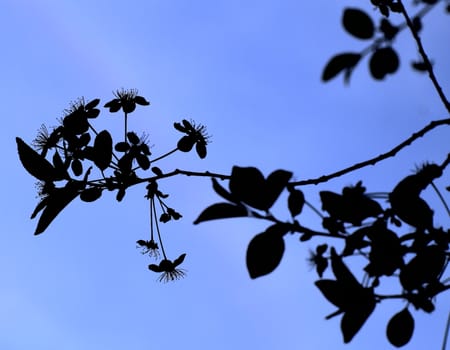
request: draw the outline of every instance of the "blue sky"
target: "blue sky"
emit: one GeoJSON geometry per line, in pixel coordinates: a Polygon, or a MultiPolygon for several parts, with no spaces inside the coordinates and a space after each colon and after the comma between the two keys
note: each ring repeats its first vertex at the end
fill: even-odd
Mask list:
{"type": "MultiPolygon", "coordinates": [[[[9,350],[136,349],[300,349],[390,349],[384,334],[387,320],[405,305],[397,301],[382,303],[350,345],[343,345],[337,318],[326,322],[323,318],[334,310],[312,283],[317,279],[306,263],[308,253],[320,240],[299,244],[297,238],[288,238],[286,253],[279,268],[268,276],[251,281],[245,267],[245,252],[250,239],[267,225],[253,220],[233,220],[191,225],[202,209],[218,200],[206,178],[174,178],[160,184],[170,195],[170,203],[183,214],[183,220],[163,226],[164,242],[171,258],[187,252],[184,265],[189,275],[176,283],[160,284],[156,275],[146,269],[151,261],[135,250],[135,241],[149,236],[148,202],[143,198],[144,187],[131,189],[122,203],[115,202],[113,193],[92,204],[75,201],[57,218],[42,236],[32,236],[36,222],[28,219],[36,203],[34,180],[22,167],[15,152],[16,135],[30,143],[42,123],[53,126],[66,107],[80,96],[108,101],[116,88],[135,88],[152,102],[150,107],[139,109],[130,119],[130,129],[148,132],[154,155],[172,149],[180,136],[172,127],[174,121],[191,118],[206,125],[213,138],[205,160],[199,160],[194,153],[174,155],[158,165],[162,168],[229,173],[233,165],[256,166],[267,174],[276,169],[292,170],[298,180],[331,172],[386,151],[430,121],[447,116],[426,76],[411,73],[409,61],[417,58],[415,44],[407,33],[400,34],[394,45],[403,54],[399,72],[380,83],[369,79],[366,59],[354,73],[350,86],[345,86],[340,78],[324,85],[319,78],[327,60],[335,53],[362,49],[367,44],[347,35],[340,26],[342,8],[361,6],[359,1],[332,2],[264,1],[109,1],[3,0],[0,5],[2,94],[3,98],[0,145],[3,150],[2,181],[5,187],[1,201],[0,242],[0,348],[9,350]]],[[[394,158],[320,186],[303,188],[308,199],[319,206],[318,190],[338,190],[362,179],[370,191],[387,191],[423,161],[443,162],[447,153],[448,133],[441,127],[394,158]]],[[[423,38],[444,91],[450,92],[450,51],[446,45],[450,32],[448,19],[439,5],[426,19],[423,38]]],[[[431,316],[415,312],[416,332],[408,348],[440,348],[450,299],[444,295],[437,300],[437,309],[431,316]]],[[[120,123],[117,116],[99,118],[97,126],[120,133],[120,123]]],[[[300,217],[304,225],[320,228],[320,221],[309,211],[300,217]]],[[[436,204],[436,222],[449,225],[442,207],[436,204]]],[[[449,184],[445,177],[435,183],[442,189],[449,184]]],[[[287,218],[282,204],[274,209],[287,218]]],[[[426,194],[432,203],[436,198],[432,192],[426,194]]],[[[369,4],[365,9],[376,16],[369,4]]]]}

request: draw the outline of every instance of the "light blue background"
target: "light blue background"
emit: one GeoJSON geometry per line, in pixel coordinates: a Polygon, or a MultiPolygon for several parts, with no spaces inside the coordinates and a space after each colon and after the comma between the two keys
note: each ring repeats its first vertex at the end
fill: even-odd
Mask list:
{"type": "MultiPolygon", "coordinates": [[[[136,88],[153,103],[130,116],[130,129],[148,132],[155,156],[173,148],[181,135],[172,128],[173,122],[191,118],[206,125],[213,138],[205,161],[193,154],[178,154],[158,164],[164,171],[179,169],[228,173],[233,165],[257,166],[267,174],[278,168],[293,170],[297,180],[320,176],[384,152],[433,120],[448,117],[426,76],[410,72],[409,61],[418,58],[414,42],[405,30],[394,43],[401,54],[400,72],[380,83],[370,79],[365,59],[355,71],[349,87],[345,87],[340,77],[325,85],[319,79],[327,59],[339,52],[361,50],[368,44],[345,34],[340,23],[343,7],[361,7],[360,1],[173,1],[1,0],[0,7],[2,122],[0,144],[2,150],[0,244],[0,350],[189,349],[391,349],[385,337],[386,322],[405,305],[398,301],[383,301],[350,345],[343,345],[337,318],[325,322],[324,317],[335,310],[312,284],[318,278],[307,264],[308,250],[325,241],[318,239],[299,244],[296,237],[288,237],[286,253],[279,268],[268,276],[251,281],[245,267],[245,253],[249,240],[268,225],[248,218],[191,225],[203,208],[221,199],[213,193],[208,178],[177,177],[160,182],[163,190],[170,193],[169,203],[184,215],[183,220],[162,225],[164,240],[170,258],[188,253],[183,267],[189,270],[186,278],[175,283],[156,283],[157,275],[147,270],[150,260],[135,250],[135,240],[149,238],[148,206],[143,186],[129,191],[121,204],[109,192],[93,205],[74,201],[40,237],[32,236],[36,223],[28,219],[36,203],[33,178],[23,170],[16,153],[15,136],[31,142],[42,122],[52,127],[70,102],[83,95],[88,101],[99,96],[104,104],[116,88],[136,88]]],[[[318,190],[338,190],[361,179],[371,192],[391,190],[397,182],[426,160],[441,163],[448,152],[448,129],[443,126],[401,152],[399,156],[317,187],[304,187],[308,200],[320,207],[318,190]]],[[[445,92],[450,92],[449,47],[450,24],[441,4],[426,17],[423,39],[445,92]]],[[[441,346],[450,300],[448,295],[439,297],[432,315],[414,312],[416,330],[408,349],[437,349],[441,346]]],[[[95,120],[97,127],[121,133],[121,119],[116,114],[95,120]]],[[[425,194],[436,209],[436,222],[448,228],[448,218],[431,190],[425,194]]],[[[302,224],[320,229],[320,220],[307,209],[300,218],[302,224]]],[[[274,211],[282,218],[289,218],[283,197],[274,211]]],[[[435,182],[443,190],[449,183],[447,175],[435,182]]],[[[367,0],[364,8],[375,18],[379,18],[367,0]]],[[[400,23],[400,17],[392,15],[392,22],[400,23]]]]}

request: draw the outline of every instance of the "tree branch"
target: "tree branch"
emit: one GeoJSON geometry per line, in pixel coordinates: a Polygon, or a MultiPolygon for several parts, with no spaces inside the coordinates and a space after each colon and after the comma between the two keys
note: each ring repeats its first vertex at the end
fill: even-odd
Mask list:
{"type": "Polygon", "coordinates": [[[360,169],[369,165],[374,165],[379,162],[383,160],[388,158],[393,157],[401,150],[406,147],[410,145],[415,141],[433,129],[439,126],[444,125],[450,125],[450,118],[448,119],[443,119],[430,122],[429,124],[420,130],[414,133],[407,139],[389,151],[371,159],[361,162],[355,164],[351,166],[346,168],[327,175],[320,176],[320,177],[311,179],[294,182],[290,183],[290,185],[297,186],[308,185],[312,184],[316,185],[320,183],[326,182],[332,179],[354,171],[360,169]]]}
{"type": "Polygon", "coordinates": [[[426,69],[433,84],[435,89],[437,92],[444,106],[450,114],[450,104],[445,95],[435,76],[432,65],[424,49],[423,45],[419,36],[417,32],[414,27],[413,23],[406,10],[403,4],[402,0],[397,1],[400,6],[401,11],[411,32],[413,37],[416,42],[420,54],[425,64],[426,69]]]}

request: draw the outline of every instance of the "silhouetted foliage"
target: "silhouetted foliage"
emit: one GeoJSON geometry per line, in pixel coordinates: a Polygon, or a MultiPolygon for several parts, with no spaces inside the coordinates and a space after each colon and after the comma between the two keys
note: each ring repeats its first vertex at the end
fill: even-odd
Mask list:
{"type": "MultiPolygon", "coordinates": [[[[368,193],[361,180],[353,186],[345,186],[340,193],[323,190],[319,192],[322,211],[316,208],[306,199],[300,186],[321,183],[392,156],[437,126],[450,124],[450,118],[434,121],[385,154],[319,178],[295,182],[291,181],[293,173],[286,170],[275,170],[266,177],[255,167],[233,167],[230,175],[207,172],[202,173],[182,170],[167,173],[154,164],[177,151],[186,152],[194,150],[201,159],[206,157],[209,138],[203,125],[185,119],[172,125],[182,135],[174,149],[156,157],[151,153],[147,137],[128,130],[128,117],[139,106],[148,106],[149,102],[135,90],[121,90],[103,106],[111,113],[123,112],[124,134],[116,141],[108,130],[96,131],[93,121],[100,116],[99,98],[85,103],[84,98],[72,103],[59,125],[51,130],[43,126],[31,147],[20,138],[16,138],[19,157],[24,168],[39,181],[38,192],[40,199],[30,218],[39,217],[34,235],[41,234],[67,205],[78,197],[85,202],[96,202],[104,191],[115,191],[117,201],[122,201],[131,185],[146,184],[146,195],[150,209],[150,237],[136,241],[137,249],[160,262],[148,265],[149,270],[161,274],[159,280],[165,282],[185,277],[185,271],[179,267],[184,261],[186,253],[173,260],[168,259],[163,243],[160,225],[183,216],[167,204],[168,195],[159,190],[159,179],[182,174],[212,178],[212,188],[222,200],[211,205],[201,212],[193,224],[229,218],[256,218],[270,223],[264,231],[256,234],[249,243],[246,256],[247,271],[252,279],[267,275],[280,265],[285,249],[285,235],[297,235],[301,243],[317,237],[340,240],[345,244],[340,252],[330,244],[318,244],[309,259],[319,278],[315,284],[324,297],[337,308],[327,319],[340,315],[344,343],[349,343],[384,299],[402,299],[408,304],[389,320],[386,332],[389,342],[398,348],[407,344],[413,335],[414,323],[411,308],[428,313],[434,312],[436,296],[450,289],[449,279],[444,276],[450,260],[450,229],[435,226],[434,211],[420,194],[430,187],[438,191],[432,182],[443,175],[450,161],[450,153],[441,164],[426,163],[413,174],[399,179],[397,185],[384,193],[368,193]],[[299,220],[306,204],[322,217],[322,228],[314,229],[302,225],[299,220]],[[363,268],[364,278],[360,283],[345,262],[347,257],[360,256],[368,262],[363,268]],[[285,220],[275,217],[270,210],[284,191],[287,191],[287,210],[291,219],[285,220]],[[397,280],[400,292],[394,295],[380,294],[381,277],[397,280]],[[227,188],[217,180],[228,180],[227,188]],[[151,176],[143,175],[150,170],[151,176]]],[[[427,72],[443,104],[450,114],[450,105],[438,83],[418,36],[423,27],[422,18],[438,1],[416,1],[421,8],[411,20],[400,0],[370,0],[382,15],[378,26],[373,18],[360,9],[348,8],[343,11],[342,24],[347,32],[358,39],[374,41],[369,47],[358,53],[346,52],[332,57],[323,69],[322,80],[329,81],[342,72],[346,83],[363,57],[369,55],[369,72],[376,81],[398,71],[401,59],[393,47],[395,36],[408,27],[417,43],[422,60],[411,63],[414,70],[427,72]],[[391,22],[393,13],[403,15],[405,23],[396,25],[391,22]]]]}

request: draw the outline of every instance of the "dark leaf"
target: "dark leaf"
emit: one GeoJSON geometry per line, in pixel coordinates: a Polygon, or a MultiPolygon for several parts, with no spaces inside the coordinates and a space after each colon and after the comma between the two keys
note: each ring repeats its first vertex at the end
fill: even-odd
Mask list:
{"type": "Polygon", "coordinates": [[[287,171],[283,170],[276,170],[267,177],[265,189],[265,200],[266,210],[270,209],[278,198],[282,192],[286,187],[289,181],[292,176],[292,172],[287,171]]]}
{"type": "Polygon", "coordinates": [[[362,287],[342,260],[342,258],[336,252],[334,247],[330,247],[331,257],[331,266],[334,274],[338,281],[342,283],[349,288],[352,289],[362,288],[362,287]]]}
{"type": "Polygon", "coordinates": [[[344,285],[336,280],[322,279],[315,282],[315,284],[319,289],[325,298],[330,302],[341,310],[345,310],[349,308],[351,301],[348,296],[344,285]]]}
{"type": "Polygon", "coordinates": [[[363,290],[368,293],[366,298],[362,298],[350,309],[345,312],[341,321],[341,330],[343,335],[344,343],[349,343],[364,324],[371,314],[375,308],[375,300],[368,289],[363,290]]]}
{"type": "Polygon", "coordinates": [[[80,199],[85,202],[91,202],[95,201],[100,198],[102,194],[102,189],[100,188],[94,187],[84,190],[80,195],[80,199]]]}
{"type": "Polygon", "coordinates": [[[274,226],[270,227],[264,232],[255,236],[250,242],[248,248],[247,247],[246,261],[248,271],[252,279],[269,274],[278,266],[284,253],[285,246],[283,238],[283,231],[278,229],[274,226]]]}
{"type": "Polygon", "coordinates": [[[425,284],[435,282],[441,273],[446,261],[446,253],[442,248],[436,245],[432,245],[424,248],[420,251],[417,254],[410,262],[401,269],[400,274],[400,281],[404,289],[408,291],[421,288],[425,284]]]}
{"type": "Polygon", "coordinates": [[[83,167],[81,161],[78,159],[73,159],[71,163],[71,168],[75,176],[79,176],[81,175],[83,171],[83,167]]]}
{"type": "Polygon", "coordinates": [[[62,179],[61,177],[51,163],[49,162],[42,156],[35,151],[29,146],[21,139],[17,137],[16,140],[18,149],[19,157],[23,166],[31,175],[40,180],[45,181],[53,181],[62,179]]]}
{"type": "Polygon", "coordinates": [[[298,215],[302,212],[303,207],[305,203],[305,198],[303,192],[299,190],[294,189],[289,191],[288,202],[288,208],[292,217],[294,217],[298,215]]]}
{"type": "Polygon", "coordinates": [[[232,195],[231,193],[221,186],[217,180],[218,179],[212,178],[212,182],[214,191],[220,196],[225,199],[231,202],[236,202],[236,200],[232,195]]]}
{"type": "Polygon", "coordinates": [[[383,33],[386,40],[392,40],[396,36],[399,31],[399,28],[396,26],[392,25],[390,21],[388,19],[384,18],[381,20],[380,29],[383,33]]]}
{"type": "Polygon", "coordinates": [[[373,37],[375,29],[374,24],[372,20],[367,13],[358,9],[352,8],[346,8],[344,11],[343,17],[342,19],[343,25],[347,32],[356,37],[360,39],[369,39],[373,37]]]}
{"type": "Polygon", "coordinates": [[[256,167],[243,167],[233,166],[231,176],[229,183],[229,188],[232,194],[236,199],[245,203],[255,208],[263,210],[267,210],[264,193],[265,185],[265,180],[263,175],[256,167]]]}
{"type": "Polygon", "coordinates": [[[373,78],[377,80],[382,80],[388,74],[392,74],[396,72],[399,67],[399,59],[397,53],[390,47],[386,47],[375,50],[371,57],[369,64],[370,72],[373,78]]]}
{"type": "Polygon", "coordinates": [[[43,232],[61,211],[74,199],[78,196],[79,192],[82,188],[82,183],[77,181],[77,182],[72,181],[67,183],[65,187],[55,189],[46,199],[45,207],[40,217],[34,234],[37,235],[43,232]]]}
{"type": "Polygon", "coordinates": [[[358,63],[361,58],[361,55],[357,53],[344,53],[333,56],[326,65],[322,74],[322,81],[326,82],[332,79],[336,76],[341,72],[345,71],[347,78],[346,80],[347,82],[353,69],[358,63]]]}
{"type": "Polygon", "coordinates": [[[96,137],[94,143],[93,149],[95,153],[95,157],[94,162],[99,169],[103,171],[108,168],[109,164],[111,163],[112,157],[112,140],[111,136],[109,132],[103,129],[96,137]]]}
{"type": "Polygon", "coordinates": [[[211,220],[228,218],[237,217],[244,217],[248,216],[247,210],[244,206],[227,203],[217,203],[210,206],[204,210],[194,222],[194,224],[198,224],[198,223],[211,220]]]}
{"type": "Polygon", "coordinates": [[[407,344],[410,340],[413,334],[414,330],[414,320],[410,312],[407,307],[401,311],[394,315],[390,320],[387,326],[387,332],[386,330],[387,337],[390,343],[396,347],[401,347],[407,344]]]}
{"type": "Polygon", "coordinates": [[[371,276],[383,276],[381,275],[391,276],[397,269],[402,267],[404,263],[403,258],[404,252],[405,252],[400,240],[396,233],[386,228],[384,223],[375,222],[372,226],[367,228],[366,234],[371,242],[371,249],[369,255],[369,264],[363,269],[371,276]]]}
{"type": "Polygon", "coordinates": [[[45,197],[39,202],[31,215],[30,219],[34,219],[39,212],[44,209],[47,204],[48,198],[49,197],[45,197]]]}

